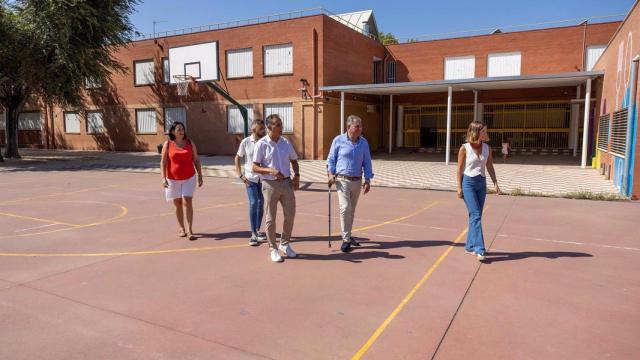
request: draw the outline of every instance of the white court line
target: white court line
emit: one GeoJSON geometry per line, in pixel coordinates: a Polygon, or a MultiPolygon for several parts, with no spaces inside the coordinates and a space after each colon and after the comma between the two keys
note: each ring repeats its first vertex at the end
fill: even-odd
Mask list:
{"type": "Polygon", "coordinates": [[[19,232],[23,232],[25,231],[39,229],[52,226],[61,225],[63,224],[53,223],[52,224],[48,224],[34,227],[26,228],[14,231],[14,232],[18,233],[19,232]]]}
{"type": "Polygon", "coordinates": [[[640,251],[640,248],[617,246],[608,245],[592,243],[587,243],[571,241],[567,241],[551,239],[537,238],[521,236],[512,236],[504,234],[500,234],[499,237],[505,237],[520,238],[532,240],[536,241],[540,241],[556,243],[575,245],[588,246],[592,246],[606,248],[618,249],[625,250],[640,251]]]}

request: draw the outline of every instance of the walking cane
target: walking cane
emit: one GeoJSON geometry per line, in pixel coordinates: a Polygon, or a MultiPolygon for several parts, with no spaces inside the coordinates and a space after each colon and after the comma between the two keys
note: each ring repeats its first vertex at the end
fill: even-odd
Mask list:
{"type": "Polygon", "coordinates": [[[328,190],[328,245],[330,249],[331,247],[331,185],[329,185],[328,190]]]}

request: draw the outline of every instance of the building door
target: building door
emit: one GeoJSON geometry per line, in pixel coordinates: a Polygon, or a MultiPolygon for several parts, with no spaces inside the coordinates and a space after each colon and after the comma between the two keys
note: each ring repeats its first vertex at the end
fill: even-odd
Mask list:
{"type": "Polygon", "coordinates": [[[312,105],[303,106],[303,153],[302,155],[303,159],[314,159],[314,144],[315,146],[314,136],[316,132],[314,126],[314,109],[312,105]]]}

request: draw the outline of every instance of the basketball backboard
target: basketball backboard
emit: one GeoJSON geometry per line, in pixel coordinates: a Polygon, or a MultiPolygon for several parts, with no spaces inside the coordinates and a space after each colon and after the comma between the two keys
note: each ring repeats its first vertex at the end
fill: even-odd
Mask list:
{"type": "Polygon", "coordinates": [[[210,81],[219,80],[218,69],[218,41],[174,47],[169,48],[169,62],[170,84],[176,84],[175,75],[189,75],[193,77],[198,81],[210,81]]]}

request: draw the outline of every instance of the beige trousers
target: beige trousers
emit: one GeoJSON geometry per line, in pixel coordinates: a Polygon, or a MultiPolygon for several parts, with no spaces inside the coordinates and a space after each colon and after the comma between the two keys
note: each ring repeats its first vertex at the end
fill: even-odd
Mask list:
{"type": "Polygon", "coordinates": [[[265,226],[268,240],[271,249],[277,249],[276,238],[276,223],[277,205],[280,201],[283,210],[284,218],[283,227],[280,245],[286,245],[290,240],[295,218],[296,206],[295,196],[291,179],[286,179],[282,180],[262,180],[262,185],[264,200],[265,226]]]}
{"type": "Polygon", "coordinates": [[[359,198],[362,185],[362,180],[357,180],[353,181],[339,178],[336,183],[340,210],[340,221],[343,241],[350,241],[356,206],[359,198]]]}

